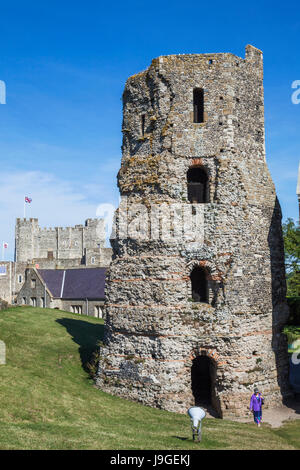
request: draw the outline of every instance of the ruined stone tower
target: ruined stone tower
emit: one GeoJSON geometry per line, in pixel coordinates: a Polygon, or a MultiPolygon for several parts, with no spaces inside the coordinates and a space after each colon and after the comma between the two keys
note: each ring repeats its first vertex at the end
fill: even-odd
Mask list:
{"type": "Polygon", "coordinates": [[[263,68],[262,52],[251,46],[247,46],[245,60],[229,53],[162,56],[154,60],[147,70],[129,78],[124,91],[123,154],[118,180],[122,201],[116,216],[116,236],[113,242],[114,257],[107,278],[106,333],[97,379],[98,386],[105,391],[152,406],[183,412],[191,405],[210,402],[220,416],[235,416],[245,413],[254,384],[263,391],[268,405],[273,404],[289,393],[287,385],[288,364],[285,340],[281,330],[288,314],[285,302],[285,281],[281,227],[281,212],[265,159],[264,127],[263,68]],[[155,221],[150,213],[153,208],[175,205],[191,209],[191,216],[200,211],[202,223],[192,241],[183,237],[152,237],[152,226],[155,221]],[[145,223],[143,235],[132,236],[124,227],[124,200],[126,196],[126,208],[139,204],[146,208],[142,218],[145,223]]]}

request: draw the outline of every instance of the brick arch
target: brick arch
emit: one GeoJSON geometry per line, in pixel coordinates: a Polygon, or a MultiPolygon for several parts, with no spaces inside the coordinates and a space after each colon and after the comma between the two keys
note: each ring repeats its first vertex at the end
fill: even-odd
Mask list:
{"type": "Polygon", "coordinates": [[[214,349],[210,348],[199,347],[199,348],[191,350],[190,359],[193,360],[200,356],[205,356],[211,359],[212,363],[217,367],[222,365],[222,362],[220,357],[218,353],[214,349]]]}
{"type": "Polygon", "coordinates": [[[214,265],[216,264],[209,260],[201,259],[203,260],[191,260],[191,261],[187,263],[187,269],[186,273],[188,277],[193,270],[193,269],[198,267],[203,269],[206,271],[207,275],[207,280],[216,281],[223,281],[223,271],[214,265]]]}

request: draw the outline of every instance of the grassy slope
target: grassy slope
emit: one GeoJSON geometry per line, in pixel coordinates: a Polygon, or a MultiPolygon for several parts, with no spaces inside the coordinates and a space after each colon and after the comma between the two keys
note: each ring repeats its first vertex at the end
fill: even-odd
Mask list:
{"type": "Polygon", "coordinates": [[[82,366],[88,359],[97,342],[103,335],[103,325],[101,320],[94,319],[55,310],[23,307],[0,311],[0,339],[5,341],[7,349],[7,365],[0,365],[0,449],[193,449],[197,448],[214,449],[287,449],[300,448],[300,420],[288,424],[278,430],[273,430],[266,426],[258,430],[253,423],[243,424],[222,420],[206,419],[204,423],[202,443],[198,444],[192,442],[189,420],[187,416],[154,409],[111,396],[96,389],[82,366]]]}

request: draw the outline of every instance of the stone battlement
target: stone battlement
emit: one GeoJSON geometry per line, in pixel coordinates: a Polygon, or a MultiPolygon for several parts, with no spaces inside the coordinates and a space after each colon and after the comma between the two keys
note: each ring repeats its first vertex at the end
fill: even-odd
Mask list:
{"type": "Polygon", "coordinates": [[[15,231],[16,247],[15,260],[19,262],[30,262],[34,259],[45,259],[49,258],[57,260],[64,259],[81,259],[84,255],[86,249],[104,247],[105,243],[105,238],[104,221],[101,219],[87,219],[84,225],[76,225],[73,227],[39,227],[37,218],[23,219],[18,218],[16,221],[16,227],[15,231]]]}

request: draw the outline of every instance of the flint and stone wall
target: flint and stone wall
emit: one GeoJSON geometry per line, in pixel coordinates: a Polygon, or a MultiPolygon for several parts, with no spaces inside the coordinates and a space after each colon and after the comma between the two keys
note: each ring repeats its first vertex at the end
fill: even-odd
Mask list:
{"type": "MultiPolygon", "coordinates": [[[[245,60],[230,53],[162,56],[154,60],[147,70],[128,79],[124,92],[123,155],[118,180],[121,196],[127,196],[129,204],[142,203],[148,208],[153,204],[187,204],[187,170],[193,166],[202,166],[209,176],[209,199],[203,206],[203,239],[192,243],[185,240],[152,240],[149,233],[149,240],[120,236],[113,241],[113,259],[107,275],[105,314],[106,320],[105,346],[100,350],[101,358],[96,384],[105,391],[152,406],[182,413],[195,403],[191,380],[191,370],[194,359],[204,354],[211,359],[212,404],[221,417],[245,414],[254,385],[259,387],[266,397],[267,405],[279,404],[283,396],[289,395],[287,345],[281,331],[288,314],[285,298],[285,280],[280,208],[265,160],[264,127],[263,68],[262,52],[251,46],[247,46],[245,60]],[[191,272],[194,266],[203,266],[209,274],[210,303],[191,302],[191,272]],[[193,88],[202,88],[204,92],[204,123],[193,123],[193,88]]],[[[115,227],[118,233],[118,211],[115,227]]]]}

